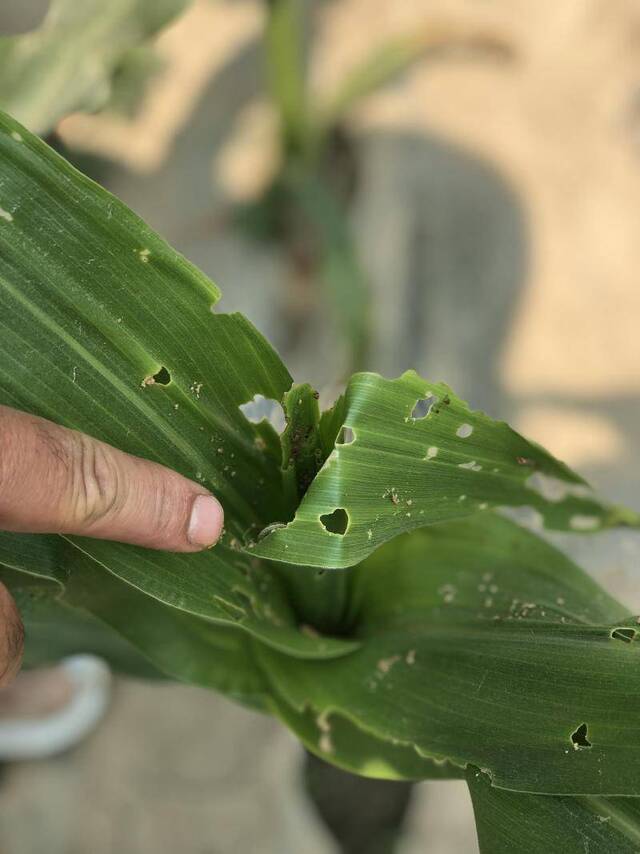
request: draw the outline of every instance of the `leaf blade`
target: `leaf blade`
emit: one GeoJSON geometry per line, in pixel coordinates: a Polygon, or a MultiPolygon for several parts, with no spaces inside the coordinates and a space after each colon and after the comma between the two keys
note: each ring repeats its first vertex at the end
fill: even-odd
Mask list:
{"type": "Polygon", "coordinates": [[[587,851],[596,851],[600,854],[636,854],[640,846],[640,798],[562,797],[523,794],[494,788],[483,773],[471,767],[466,774],[472,798],[478,831],[481,854],[511,854],[515,851],[526,851],[530,854],[546,854],[550,851],[562,851],[568,854],[583,854],[587,851]]]}
{"type": "Polygon", "coordinates": [[[640,764],[636,762],[637,716],[632,699],[640,690],[640,645],[612,638],[613,626],[638,626],[625,610],[558,551],[504,518],[464,519],[427,528],[389,544],[355,571],[351,618],[345,624],[347,636],[359,637],[361,648],[342,660],[299,664],[263,648],[260,653],[268,679],[282,698],[295,709],[342,714],[380,738],[414,745],[424,756],[487,769],[495,785],[536,793],[634,795],[640,788],[640,764]],[[584,748],[576,734],[584,723],[589,746],[584,748]]]}
{"type": "Polygon", "coordinates": [[[640,526],[640,514],[606,505],[589,494],[582,479],[536,444],[526,440],[507,425],[472,410],[443,384],[430,384],[411,371],[392,381],[373,374],[354,374],[340,406],[345,424],[356,437],[348,444],[336,444],[298,508],[293,521],[256,543],[252,553],[272,560],[326,568],[344,568],[355,565],[395,535],[430,524],[471,515],[498,506],[531,506],[541,514],[549,527],[561,530],[590,531],[621,524],[640,526]],[[349,525],[343,537],[324,530],[320,517],[342,507],[349,517],[349,525]],[[428,408],[427,415],[412,415],[421,400],[428,408]]]}

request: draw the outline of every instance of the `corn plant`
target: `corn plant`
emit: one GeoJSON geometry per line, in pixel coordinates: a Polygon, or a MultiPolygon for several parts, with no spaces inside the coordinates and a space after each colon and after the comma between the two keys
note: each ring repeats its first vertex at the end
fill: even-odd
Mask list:
{"type": "MultiPolygon", "coordinates": [[[[420,26],[413,32],[386,38],[350,70],[329,93],[322,96],[314,92],[309,80],[309,59],[313,49],[313,13],[320,4],[303,0],[265,0],[264,54],[266,94],[278,120],[280,163],[272,179],[260,197],[237,209],[236,221],[253,235],[279,246],[288,258],[298,289],[320,289],[345,348],[346,371],[360,369],[367,363],[371,341],[367,279],[350,232],[349,207],[358,184],[358,152],[349,130],[349,118],[362,100],[382,88],[419,62],[456,54],[504,60],[513,58],[511,48],[497,33],[453,23],[420,26]]],[[[301,338],[305,323],[304,312],[294,308],[290,313],[291,339],[301,338]]],[[[303,306],[314,302],[306,297],[303,306]]]]}
{"type": "Polygon", "coordinates": [[[474,804],[482,852],[637,852],[640,847],[639,620],[542,536],[506,517],[502,508],[532,507],[542,527],[588,536],[617,525],[640,526],[638,513],[600,501],[575,472],[506,425],[470,408],[442,383],[430,383],[411,371],[391,380],[371,373],[356,373],[332,408],[320,413],[316,391],[293,381],[277,353],[244,316],[217,312],[218,288],[109,193],[89,180],[8,115],[0,115],[0,401],[80,430],[198,480],[220,497],[226,512],[226,530],[217,548],[198,554],[168,554],[111,542],[56,535],[0,534],[0,577],[16,597],[27,627],[27,660],[32,663],[77,650],[100,652],[118,671],[199,684],[281,719],[315,755],[364,776],[404,780],[467,779],[474,804]],[[261,397],[281,405],[287,418],[283,432],[253,414],[261,397]]]}

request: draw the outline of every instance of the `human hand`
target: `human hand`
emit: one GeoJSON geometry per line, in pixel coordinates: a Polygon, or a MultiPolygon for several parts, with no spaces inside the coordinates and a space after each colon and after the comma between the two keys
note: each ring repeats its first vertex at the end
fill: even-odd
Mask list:
{"type": "MultiPolygon", "coordinates": [[[[179,552],[197,552],[216,543],[223,527],[223,510],[218,501],[200,485],[156,463],[137,458],[81,433],[61,427],[49,421],[0,405],[0,530],[36,533],[66,533],[119,541],[157,549],[179,552]]],[[[22,656],[23,636],[22,624],[14,602],[5,587],[0,583],[0,687],[6,685],[18,670],[22,656]]]]}

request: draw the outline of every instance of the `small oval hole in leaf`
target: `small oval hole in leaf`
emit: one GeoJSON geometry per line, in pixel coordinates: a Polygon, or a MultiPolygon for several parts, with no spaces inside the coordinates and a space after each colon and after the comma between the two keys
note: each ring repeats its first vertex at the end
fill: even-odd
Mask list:
{"type": "Polygon", "coordinates": [[[429,414],[433,406],[438,401],[434,394],[430,394],[422,399],[418,399],[415,404],[411,413],[411,418],[414,420],[420,420],[426,418],[429,414]]]}
{"type": "Polygon", "coordinates": [[[345,509],[341,508],[337,508],[332,513],[321,515],[320,520],[322,524],[329,533],[337,534],[342,536],[346,533],[349,523],[349,516],[345,509]]]}
{"type": "Polygon", "coordinates": [[[576,750],[580,749],[591,748],[592,744],[587,737],[587,724],[582,722],[571,735],[571,742],[576,750]]]}
{"type": "Polygon", "coordinates": [[[631,628],[624,627],[620,627],[612,630],[610,634],[611,638],[614,639],[629,643],[633,642],[635,640],[637,633],[635,629],[631,628]]]}
{"type": "Polygon", "coordinates": [[[355,433],[352,428],[345,425],[343,425],[339,431],[338,436],[336,440],[336,444],[343,445],[351,444],[355,439],[355,433]]]}

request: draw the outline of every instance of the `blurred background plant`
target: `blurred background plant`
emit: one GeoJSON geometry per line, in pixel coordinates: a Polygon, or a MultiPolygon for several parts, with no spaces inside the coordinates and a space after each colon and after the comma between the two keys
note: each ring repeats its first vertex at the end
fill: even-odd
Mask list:
{"type": "MultiPolygon", "coordinates": [[[[254,197],[237,206],[226,217],[254,238],[274,244],[286,257],[289,268],[279,306],[286,350],[295,349],[305,335],[314,309],[326,308],[345,355],[340,378],[368,367],[371,356],[370,288],[351,233],[349,214],[360,176],[358,147],[348,130],[349,115],[362,99],[391,83],[418,62],[447,58],[511,60],[514,54],[507,42],[489,29],[442,23],[383,39],[322,97],[314,91],[309,78],[309,58],[313,48],[314,15],[323,4],[309,0],[264,0],[264,23],[260,49],[264,55],[264,92],[274,120],[272,172],[254,197]]],[[[0,105],[34,131],[46,136],[65,115],[79,111],[94,113],[102,110],[132,118],[139,110],[150,80],[163,66],[149,42],[168,22],[187,7],[189,0],[120,0],[106,5],[99,0],[79,5],[70,0],[53,0],[38,30],[2,39],[0,46],[0,105]]]]}
{"type": "MultiPolygon", "coordinates": [[[[638,359],[637,216],[640,182],[633,126],[637,103],[639,11],[625,0],[613,16],[604,0],[571,0],[565,4],[460,0],[373,2],[369,0],[109,0],[9,0],[0,11],[0,104],[129,204],[225,288],[223,310],[241,309],[278,345],[297,376],[324,388],[359,366],[394,375],[411,366],[434,380],[445,379],[476,405],[509,417],[521,428],[589,475],[615,499],[638,504],[638,359]]],[[[295,799],[297,749],[267,721],[193,690],[122,684],[106,726],[86,746],[57,762],[8,769],[0,800],[0,822],[9,854],[39,852],[45,833],[55,854],[77,850],[146,852],[176,849],[212,851],[286,851],[325,852],[334,844],[309,813],[296,829],[294,816],[309,808],[295,799]],[[89,785],[96,804],[78,822],[73,802],[89,785]],[[133,815],[128,793],[134,792],[144,814],[133,815]],[[284,780],[276,793],[269,781],[276,775],[284,780]]],[[[454,785],[421,787],[411,807],[404,788],[381,820],[396,828],[409,816],[402,850],[473,851],[474,837],[466,794],[454,785]]],[[[640,553],[637,541],[629,535],[594,548],[588,559],[602,581],[627,600],[638,593],[629,571],[640,553]]],[[[325,782],[326,767],[311,763],[306,778],[328,827],[340,827],[350,782],[325,782]],[[333,785],[336,798],[322,799],[333,785]]],[[[358,796],[368,810],[375,796],[358,796]]]]}
{"type": "Polygon", "coordinates": [[[149,42],[164,26],[186,8],[189,0],[114,0],[108,4],[95,0],[79,4],[69,0],[54,0],[47,10],[47,3],[9,4],[14,28],[20,29],[45,15],[36,29],[3,36],[0,40],[0,101],[5,111],[20,117],[20,121],[38,134],[46,136],[61,118],[78,110],[94,112],[107,107],[125,112],[134,112],[145,90],[145,83],[160,66],[149,42]]]}
{"type": "Polygon", "coordinates": [[[512,57],[508,45],[492,32],[468,32],[461,26],[426,27],[405,35],[385,39],[347,73],[325,97],[318,97],[309,84],[309,54],[312,49],[313,15],[320,4],[301,0],[265,0],[266,12],[264,39],[267,91],[277,122],[277,159],[274,173],[260,195],[238,210],[235,221],[259,238],[277,243],[290,259],[290,279],[282,305],[292,346],[304,335],[311,307],[318,304],[309,294],[309,290],[321,286],[335,326],[341,331],[348,352],[343,376],[368,367],[371,343],[368,282],[351,235],[348,214],[359,179],[358,149],[348,131],[348,115],[363,98],[393,81],[418,61],[451,54],[478,55],[504,60],[512,57]]]}

